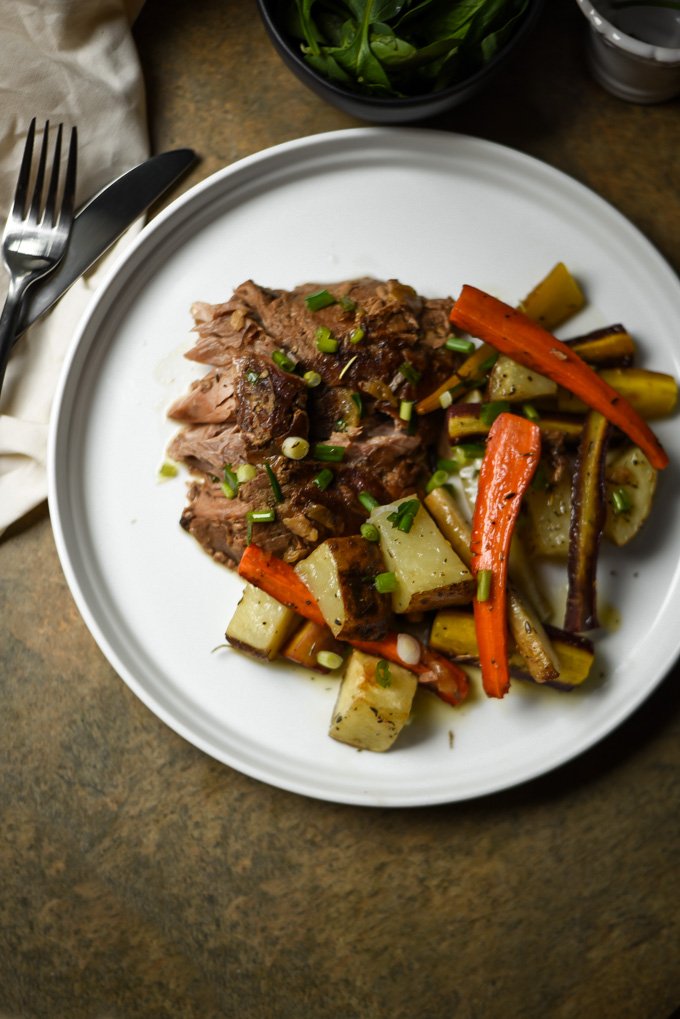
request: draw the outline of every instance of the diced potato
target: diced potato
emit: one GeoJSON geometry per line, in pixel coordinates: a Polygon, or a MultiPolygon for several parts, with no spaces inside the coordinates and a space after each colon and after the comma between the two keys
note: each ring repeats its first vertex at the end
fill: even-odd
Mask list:
{"type": "Polygon", "coordinates": [[[624,546],[637,534],[650,513],[656,487],[657,473],[645,456],[637,447],[626,447],[606,466],[605,479],[607,494],[607,511],[604,536],[618,546],[624,546]],[[615,494],[620,491],[626,506],[617,512],[615,508],[615,494]]]}
{"type": "Polygon", "coordinates": [[[500,355],[497,360],[490,374],[488,384],[488,399],[493,400],[506,400],[510,402],[520,402],[533,400],[554,395],[557,391],[557,384],[550,379],[518,363],[506,355],[500,355]]]}
{"type": "Polygon", "coordinates": [[[386,570],[395,574],[396,588],[392,596],[393,611],[400,613],[423,611],[446,605],[464,604],[471,601],[476,589],[471,573],[439,530],[427,511],[420,505],[409,531],[402,531],[389,519],[407,499],[401,499],[389,504],[376,507],[370,515],[370,522],[378,528],[386,570]]]}
{"type": "Polygon", "coordinates": [[[376,639],[384,635],[391,625],[392,615],[390,600],[375,589],[374,577],[386,569],[378,545],[356,535],[326,540],[296,566],[296,570],[314,596],[329,628],[335,637],[342,639],[376,639]]]}
{"type": "Polygon", "coordinates": [[[300,621],[300,617],[291,609],[283,605],[268,594],[252,585],[247,584],[226,631],[225,635],[230,644],[259,658],[271,660],[277,657],[279,650],[300,621]]]}
{"type": "Polygon", "coordinates": [[[360,749],[382,752],[391,747],[408,719],[417,686],[417,680],[414,674],[400,666],[354,650],[351,655],[343,678],[332,716],[329,733],[332,738],[360,749]]]}
{"type": "Polygon", "coordinates": [[[545,490],[530,486],[524,497],[524,503],[528,511],[529,523],[523,534],[531,551],[537,556],[565,560],[568,554],[571,513],[571,476],[566,470],[560,479],[545,490]]]}

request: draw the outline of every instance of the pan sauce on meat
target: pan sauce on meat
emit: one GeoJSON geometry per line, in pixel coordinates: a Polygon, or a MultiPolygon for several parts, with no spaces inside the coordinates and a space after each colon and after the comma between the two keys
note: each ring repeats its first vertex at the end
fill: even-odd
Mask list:
{"type": "Polygon", "coordinates": [[[249,280],[239,286],[225,304],[196,303],[192,308],[197,338],[187,358],[210,367],[169,409],[169,417],[183,425],[167,449],[170,457],[187,465],[193,476],[180,522],[217,561],[236,566],[248,541],[247,513],[252,510],[275,509],[275,520],[251,525],[253,540],[290,562],[299,560],[330,535],[356,534],[367,514],[358,497],[363,490],[385,503],[417,489],[432,470],[433,448],[441,428],[440,415],[413,416],[410,422],[400,418],[401,401],[414,401],[433,391],[455,368],[461,356],[445,348],[452,299],[425,299],[398,281],[363,278],[335,284],[306,284],[289,291],[267,289],[249,280]],[[229,499],[223,491],[224,470],[244,464],[256,466],[255,476],[239,485],[236,497],[229,499]],[[284,440],[293,435],[310,441],[311,452],[299,461],[281,454],[284,440]],[[343,448],[342,460],[330,463],[313,457],[316,442],[343,448]],[[336,301],[318,310],[310,310],[305,299],[324,288],[336,301]],[[319,331],[337,341],[337,350],[327,354],[318,349],[319,331]],[[332,470],[333,478],[325,489],[315,481],[321,470],[332,470]],[[310,387],[303,376],[314,371],[322,381],[310,387]],[[267,464],[280,487],[280,500],[276,498],[267,464]]]}

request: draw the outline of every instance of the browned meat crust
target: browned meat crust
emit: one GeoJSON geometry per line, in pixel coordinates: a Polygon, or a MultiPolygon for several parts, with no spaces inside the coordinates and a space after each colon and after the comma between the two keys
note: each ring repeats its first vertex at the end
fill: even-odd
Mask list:
{"type": "Polygon", "coordinates": [[[267,289],[249,280],[237,287],[229,301],[218,305],[198,303],[192,307],[197,341],[186,356],[211,368],[171,405],[169,416],[183,425],[168,447],[169,456],[186,464],[194,476],[180,523],[218,562],[237,565],[248,539],[248,517],[250,510],[274,508],[275,521],[251,524],[252,540],[294,563],[327,537],[357,533],[367,514],[358,497],[365,490],[383,503],[420,489],[432,467],[432,446],[443,423],[438,413],[409,423],[399,418],[401,401],[414,401],[434,390],[455,368],[461,356],[445,349],[451,298],[426,299],[398,281],[365,278],[334,284],[307,283],[290,291],[267,289]],[[235,498],[225,496],[224,469],[248,463],[258,467],[254,479],[240,484],[235,498]],[[288,435],[310,439],[312,454],[297,462],[281,455],[281,445],[288,435]],[[342,462],[327,462],[313,457],[313,444],[318,442],[345,447],[342,462]],[[327,288],[336,300],[318,311],[309,310],[304,297],[327,288]],[[320,327],[339,343],[336,353],[322,353],[316,344],[320,327]],[[310,389],[301,376],[310,371],[318,373],[322,383],[310,389]],[[323,469],[332,472],[333,480],[324,488],[315,480],[323,469]],[[272,471],[281,492],[277,494],[264,464],[272,471]],[[288,359],[282,366],[279,351],[288,359]]]}

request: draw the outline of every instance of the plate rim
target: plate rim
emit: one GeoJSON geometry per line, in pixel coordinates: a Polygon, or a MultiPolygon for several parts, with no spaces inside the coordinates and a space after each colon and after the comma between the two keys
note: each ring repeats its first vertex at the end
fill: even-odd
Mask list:
{"type": "Polygon", "coordinates": [[[484,153],[502,152],[504,157],[553,177],[563,185],[587,196],[616,219],[621,227],[632,232],[655,263],[655,270],[664,273],[680,295],[680,282],[672,267],[650,240],[620,211],[586,185],[540,159],[500,143],[470,135],[407,127],[357,127],[315,134],[285,141],[250,154],[216,171],[177,197],[146,226],[111,266],[84,313],[72,339],[60,376],[53,404],[48,437],[48,501],[57,550],[64,575],[77,608],[104,657],[141,702],[178,735],[203,752],[255,780],[291,792],[327,802],[376,807],[403,807],[426,806],[476,799],[522,785],[559,768],[599,743],[634,713],[667,676],[678,656],[680,646],[667,653],[665,666],[659,669],[654,681],[626,700],[613,720],[594,733],[585,733],[580,741],[546,763],[536,766],[520,777],[497,780],[486,788],[471,788],[468,792],[409,797],[382,797],[363,790],[338,794],[295,782],[280,782],[257,767],[246,766],[198,736],[182,721],[169,714],[144,687],[143,682],[128,669],[102,629],[91,608],[73,564],[61,511],[62,483],[56,466],[66,398],[79,357],[85,359],[96,341],[90,327],[126,268],[133,263],[140,250],[155,252],[163,243],[166,226],[181,218],[196,201],[209,201],[211,191],[235,176],[257,172],[258,167],[310,148],[369,144],[374,147],[419,141],[419,147],[436,145],[443,152],[451,152],[455,142],[484,153]]]}

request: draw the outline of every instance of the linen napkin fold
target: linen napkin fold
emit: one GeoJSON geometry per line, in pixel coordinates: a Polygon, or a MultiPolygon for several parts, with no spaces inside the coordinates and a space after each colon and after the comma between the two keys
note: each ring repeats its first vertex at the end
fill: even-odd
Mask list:
{"type": "MultiPolygon", "coordinates": [[[[130,27],[144,0],[0,0],[0,233],[12,201],[29,121],[36,115],[38,129],[48,120],[53,126],[63,121],[66,131],[76,124],[79,136],[77,206],[149,154],[143,77],[130,27]]],[[[57,305],[20,338],[9,362],[0,399],[0,533],[47,497],[46,454],[49,415],[58,377],[78,321],[111,262],[142,226],[138,222],[86,276],[75,283],[57,305]]],[[[9,279],[3,265],[0,269],[0,304],[4,301],[9,279]]]]}

